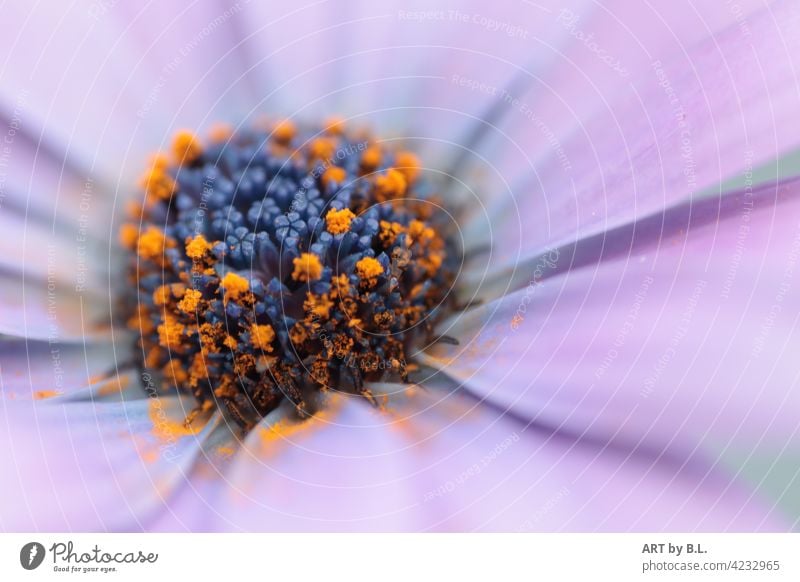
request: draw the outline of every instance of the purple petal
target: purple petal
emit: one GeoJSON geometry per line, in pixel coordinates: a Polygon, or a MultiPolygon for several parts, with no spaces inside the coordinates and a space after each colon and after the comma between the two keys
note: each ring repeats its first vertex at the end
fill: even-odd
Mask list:
{"type": "Polygon", "coordinates": [[[211,0],[203,0],[188,6],[168,6],[160,3],[131,7],[125,3],[110,4],[84,3],[9,7],[5,15],[11,32],[0,41],[6,60],[0,102],[6,112],[18,110],[21,127],[39,143],[41,136],[56,147],[61,157],[80,167],[95,179],[132,184],[145,162],[145,155],[167,142],[172,132],[179,127],[199,128],[228,116],[243,117],[253,103],[240,81],[247,66],[235,49],[240,41],[234,17],[242,11],[211,0]]]}
{"type": "Polygon", "coordinates": [[[277,111],[308,120],[339,113],[352,125],[372,126],[391,139],[400,134],[413,140],[412,146],[436,172],[448,171],[448,161],[459,156],[471,146],[469,135],[475,128],[489,122],[489,112],[497,103],[497,95],[472,88],[471,79],[498,90],[542,64],[542,53],[530,50],[530,39],[537,38],[543,43],[557,43],[564,34],[542,18],[556,3],[549,0],[535,5],[486,4],[477,1],[440,3],[433,7],[423,1],[374,3],[362,0],[348,4],[348,10],[327,2],[294,3],[247,6],[253,17],[245,19],[248,49],[264,86],[262,90],[268,111],[277,111]]]}
{"type": "Polygon", "coordinates": [[[441,346],[427,360],[484,397],[541,424],[606,439],[622,438],[632,445],[646,443],[655,448],[677,447],[684,452],[702,451],[714,457],[736,450],[743,458],[756,453],[777,457],[785,451],[797,451],[799,438],[795,411],[800,407],[797,365],[798,310],[794,276],[800,248],[800,184],[796,181],[774,191],[766,188],[696,204],[700,221],[685,212],[696,207],[688,204],[666,212],[659,220],[643,221],[600,238],[587,248],[573,247],[563,266],[575,260],[585,266],[539,281],[534,272],[531,286],[454,319],[440,331],[460,340],[461,346],[441,346]],[[716,205],[722,218],[719,223],[706,213],[716,205]]]}
{"type": "Polygon", "coordinates": [[[6,531],[55,531],[140,530],[142,521],[162,509],[174,486],[180,481],[182,473],[191,463],[199,447],[198,437],[186,435],[180,424],[187,411],[176,398],[164,398],[105,404],[77,403],[61,404],[46,401],[35,403],[2,401],[3,428],[0,432],[0,464],[4,467],[0,480],[4,494],[0,506],[0,528],[6,531]]]}
{"type": "MultiPolygon", "coordinates": [[[[38,134],[35,127],[29,127],[26,106],[23,102],[9,105],[0,117],[0,132],[11,141],[5,160],[3,191],[6,196],[3,205],[3,219],[9,221],[16,218],[19,223],[18,215],[26,215],[31,221],[36,220],[53,230],[53,223],[75,225],[80,218],[87,215],[87,210],[95,210],[98,203],[97,197],[92,197],[90,209],[81,204],[81,198],[93,186],[82,173],[85,169],[78,164],[78,159],[65,161],[50,136],[38,134]]],[[[88,221],[91,228],[95,225],[93,211],[88,221]]],[[[21,230],[18,223],[15,230],[21,230]]]]}
{"type": "MultiPolygon", "coordinates": [[[[6,339],[0,342],[0,391],[4,398],[27,400],[65,395],[73,395],[90,384],[97,384],[105,387],[106,392],[119,383],[107,376],[120,362],[118,358],[124,357],[124,353],[116,353],[114,346],[107,343],[89,344],[51,344],[45,341],[6,339]]],[[[122,384],[127,384],[128,380],[122,380],[122,384]]]]}
{"type": "Polygon", "coordinates": [[[0,333],[18,337],[46,340],[55,342],[92,341],[107,335],[108,331],[104,322],[108,321],[110,311],[109,298],[95,293],[88,293],[84,296],[74,292],[74,288],[57,280],[51,282],[31,277],[22,277],[18,274],[0,274],[0,333]]]}
{"type": "MultiPolygon", "coordinates": [[[[652,54],[643,76],[619,79],[613,96],[586,88],[580,98],[599,107],[592,117],[574,116],[574,128],[568,135],[550,127],[549,120],[558,116],[532,101],[524,102],[533,119],[516,112],[508,117],[508,128],[516,128],[512,139],[504,139],[505,145],[489,143],[499,173],[513,190],[488,218],[493,227],[491,262],[511,264],[542,249],[602,231],[650,213],[779,158],[800,144],[797,132],[793,130],[800,99],[795,72],[800,66],[800,29],[796,4],[780,1],[745,20],[747,35],[739,23],[689,50],[674,51],[671,56],[652,54]]],[[[564,76],[580,76],[582,70],[565,69],[564,76]]],[[[561,104],[569,114],[571,100],[561,104]]]]}
{"type": "Polygon", "coordinates": [[[171,517],[159,525],[159,529],[243,530],[250,531],[400,531],[637,530],[725,530],[786,529],[787,525],[766,505],[722,475],[696,462],[683,464],[570,439],[535,429],[461,394],[389,386],[408,394],[393,395],[386,412],[378,412],[359,399],[334,397],[333,410],[297,429],[284,427],[274,432],[264,425],[251,434],[228,467],[218,465],[212,473],[197,473],[171,506],[171,517]]]}
{"type": "MultiPolygon", "coordinates": [[[[22,277],[26,276],[40,281],[57,280],[62,286],[75,289],[88,294],[104,294],[103,285],[108,279],[106,264],[101,260],[102,244],[84,235],[78,240],[74,237],[65,236],[64,232],[53,232],[52,224],[46,225],[30,216],[4,209],[0,217],[0,231],[6,234],[0,241],[0,270],[22,277]]],[[[109,226],[106,220],[105,227],[109,226]]]]}
{"type": "Polygon", "coordinates": [[[226,4],[213,0],[201,0],[190,5],[163,3],[150,3],[146,5],[120,4],[109,15],[125,32],[125,38],[136,50],[137,61],[135,71],[141,75],[152,74],[152,82],[145,88],[149,91],[138,104],[137,111],[141,120],[161,124],[163,130],[184,126],[191,128],[206,127],[216,121],[240,121],[257,106],[260,96],[255,93],[243,33],[244,22],[253,17],[252,7],[245,3],[226,4]]]}
{"type": "Polygon", "coordinates": [[[226,474],[235,457],[235,453],[241,445],[241,432],[238,426],[221,420],[208,434],[201,445],[201,449],[184,481],[160,513],[154,516],[153,520],[146,524],[146,531],[195,532],[237,529],[224,515],[225,507],[218,507],[217,503],[220,494],[227,486],[226,474]]]}
{"type": "Polygon", "coordinates": [[[11,31],[0,42],[3,52],[7,57],[3,74],[4,83],[0,99],[9,117],[16,117],[22,131],[27,132],[37,144],[41,139],[56,146],[61,155],[96,175],[115,176],[135,133],[136,117],[133,97],[144,85],[142,77],[134,77],[130,66],[136,62],[115,26],[109,26],[108,14],[96,15],[97,5],[86,4],[20,5],[9,8],[5,15],[11,31]]]}

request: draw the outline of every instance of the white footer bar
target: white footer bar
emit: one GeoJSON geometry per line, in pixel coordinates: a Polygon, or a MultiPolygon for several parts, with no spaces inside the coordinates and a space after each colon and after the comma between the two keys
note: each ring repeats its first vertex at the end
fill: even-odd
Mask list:
{"type": "Polygon", "coordinates": [[[610,580],[779,581],[800,580],[800,534],[309,534],[0,534],[0,580],[133,580],[203,579],[225,581],[243,579],[276,580],[372,581],[491,580],[538,580],[549,581],[610,580]]]}

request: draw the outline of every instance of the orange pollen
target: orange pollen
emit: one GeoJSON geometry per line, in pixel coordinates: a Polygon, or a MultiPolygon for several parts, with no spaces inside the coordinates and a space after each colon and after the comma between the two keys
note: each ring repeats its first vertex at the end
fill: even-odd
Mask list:
{"type": "Polygon", "coordinates": [[[175,190],[176,185],[174,181],[166,172],[165,168],[158,166],[154,166],[142,177],[141,184],[147,193],[157,199],[167,201],[171,198],[175,190]]]}
{"type": "Polygon", "coordinates": [[[346,172],[344,169],[337,166],[331,166],[323,172],[322,181],[326,186],[333,182],[341,183],[345,180],[346,176],[346,172]]]}
{"type": "Polygon", "coordinates": [[[182,367],[181,363],[175,360],[171,360],[168,364],[164,366],[162,370],[166,377],[170,379],[173,386],[177,386],[188,380],[188,374],[182,367]]]}
{"type": "Polygon", "coordinates": [[[135,225],[128,223],[121,225],[119,232],[119,241],[123,247],[129,250],[133,250],[136,246],[138,238],[138,230],[135,225]]]}
{"type": "Polygon", "coordinates": [[[165,235],[156,227],[151,226],[139,237],[138,244],[138,253],[142,258],[156,261],[162,259],[166,243],[165,235]]]}
{"type": "Polygon", "coordinates": [[[324,319],[328,319],[330,316],[330,310],[334,307],[334,303],[329,298],[328,294],[322,294],[321,296],[317,296],[311,293],[307,293],[307,298],[304,304],[304,308],[318,317],[324,319]]]}
{"type": "Polygon", "coordinates": [[[158,168],[156,169],[166,170],[169,164],[169,158],[164,154],[160,153],[156,153],[151,156],[149,161],[152,168],[158,168]]]}
{"type": "Polygon", "coordinates": [[[288,144],[296,134],[297,130],[295,125],[290,120],[284,120],[278,123],[277,123],[273,130],[273,138],[278,142],[284,144],[288,144]]]}
{"type": "Polygon", "coordinates": [[[397,166],[397,170],[403,173],[408,183],[413,183],[420,173],[421,163],[418,157],[414,153],[402,151],[397,153],[395,157],[395,165],[397,166]]]}
{"type": "Polygon", "coordinates": [[[186,244],[186,252],[187,256],[194,260],[198,260],[202,258],[206,252],[210,250],[212,247],[202,235],[198,235],[186,244]]]}
{"type": "Polygon", "coordinates": [[[345,121],[342,117],[335,116],[327,119],[324,125],[324,130],[328,133],[335,135],[339,135],[343,133],[345,121]]]}
{"type": "Polygon", "coordinates": [[[199,139],[191,132],[183,130],[177,133],[173,141],[172,150],[173,148],[173,155],[177,163],[181,164],[186,163],[191,163],[201,155],[203,150],[199,139]]]}
{"type": "Polygon", "coordinates": [[[179,347],[181,338],[185,330],[185,326],[171,317],[167,317],[163,324],[159,325],[157,329],[159,337],[159,344],[164,347],[172,349],[179,347]]]}
{"type": "Polygon", "coordinates": [[[380,238],[385,247],[389,247],[393,245],[398,235],[404,232],[405,228],[400,223],[381,220],[379,224],[381,229],[380,238]]]}
{"type": "Polygon", "coordinates": [[[194,313],[196,310],[202,297],[202,293],[199,290],[191,289],[186,290],[182,299],[178,304],[178,308],[185,313],[194,313]]]}
{"type": "Polygon", "coordinates": [[[273,351],[272,343],[275,337],[275,333],[273,329],[270,325],[253,324],[251,328],[251,339],[253,346],[264,351],[269,352],[273,351]]]}
{"type": "Polygon", "coordinates": [[[405,176],[398,170],[391,168],[383,175],[377,176],[375,183],[379,201],[384,200],[402,197],[406,193],[407,184],[405,176]]]}
{"type": "Polygon", "coordinates": [[[362,167],[367,170],[373,170],[380,165],[382,158],[380,147],[374,145],[367,148],[362,154],[361,163],[362,167]]]}
{"type": "Polygon", "coordinates": [[[322,276],[323,267],[319,257],[311,253],[303,253],[301,256],[293,260],[294,269],[292,274],[292,278],[297,281],[306,282],[317,280],[322,276]]]}
{"type": "Polygon", "coordinates": [[[168,303],[171,295],[170,288],[168,285],[162,285],[157,288],[153,293],[153,300],[156,305],[164,305],[168,303]]]}
{"type": "Polygon", "coordinates": [[[143,209],[141,202],[135,200],[131,200],[125,203],[125,213],[129,219],[134,220],[142,219],[143,209]]]}
{"type": "Polygon", "coordinates": [[[242,294],[246,293],[249,289],[249,284],[248,280],[232,272],[228,272],[221,281],[220,285],[224,290],[226,299],[231,299],[235,300],[239,299],[242,294]]]}
{"type": "Polygon", "coordinates": [[[233,134],[233,129],[231,125],[224,123],[215,123],[211,128],[209,132],[209,136],[212,142],[219,143],[227,141],[233,134]]]}
{"type": "Polygon", "coordinates": [[[412,220],[409,225],[408,231],[412,239],[422,241],[420,242],[426,243],[435,238],[435,231],[431,228],[426,226],[425,223],[419,220],[412,220]]]}
{"type": "Polygon", "coordinates": [[[351,223],[355,216],[349,209],[346,208],[341,210],[331,209],[327,214],[325,218],[328,232],[335,235],[344,233],[349,231],[351,223]]]}
{"type": "Polygon", "coordinates": [[[373,281],[383,274],[383,268],[377,259],[370,257],[366,257],[356,262],[356,270],[360,278],[364,281],[373,281]]]}
{"type": "Polygon", "coordinates": [[[318,138],[309,143],[308,150],[309,158],[319,160],[329,160],[333,157],[336,147],[334,140],[329,138],[318,138]]]}

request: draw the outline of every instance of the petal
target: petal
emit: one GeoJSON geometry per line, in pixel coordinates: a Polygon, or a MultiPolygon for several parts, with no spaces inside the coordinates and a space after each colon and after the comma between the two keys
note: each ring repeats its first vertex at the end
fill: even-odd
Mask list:
{"type": "Polygon", "coordinates": [[[799,294],[793,289],[800,244],[800,181],[776,189],[767,188],[682,206],[573,248],[563,257],[554,256],[551,275],[540,278],[534,273],[527,288],[455,318],[440,331],[460,340],[461,346],[439,346],[425,360],[468,385],[471,390],[538,423],[600,438],[622,438],[632,446],[644,442],[659,450],[675,447],[686,453],[701,451],[715,459],[735,450],[745,458],[752,454],[772,459],[799,448],[796,412],[800,403],[797,366],[799,294]]]}
{"type": "Polygon", "coordinates": [[[198,127],[209,124],[205,116],[213,118],[224,108],[230,115],[241,112],[234,104],[241,96],[242,84],[235,82],[247,67],[234,49],[239,42],[231,17],[237,12],[210,0],[174,8],[153,4],[131,8],[123,3],[110,6],[82,0],[68,5],[30,5],[10,7],[5,17],[13,30],[0,43],[7,58],[0,101],[8,109],[20,100],[23,108],[22,120],[31,135],[43,135],[57,145],[65,159],[76,160],[89,172],[111,182],[131,182],[148,151],[177,126],[198,127]]]}
{"type": "Polygon", "coordinates": [[[3,205],[3,214],[17,215],[21,214],[32,220],[36,220],[56,231],[62,222],[75,224],[80,217],[87,214],[86,198],[91,196],[92,183],[86,179],[85,169],[78,164],[79,160],[64,160],[63,153],[53,144],[50,136],[38,134],[35,127],[29,127],[25,100],[21,99],[10,105],[5,115],[0,115],[0,127],[6,147],[2,157],[4,162],[2,187],[6,198],[3,205]],[[81,206],[81,197],[85,200],[81,206]]]}
{"type": "Polygon", "coordinates": [[[0,392],[5,399],[21,399],[26,400],[74,394],[88,385],[102,380],[120,364],[119,356],[113,346],[107,343],[91,344],[51,344],[45,341],[6,339],[0,340],[0,392]]]}
{"type": "MultiPolygon", "coordinates": [[[[542,43],[541,50],[553,53],[551,66],[538,72],[531,88],[512,96],[531,106],[538,115],[527,124],[519,103],[506,102],[507,117],[498,123],[497,132],[506,134],[498,164],[509,171],[507,178],[512,181],[531,173],[505,158],[506,149],[519,148],[534,160],[540,156],[555,153],[552,132],[558,140],[569,137],[594,115],[608,115],[607,109],[624,112],[619,96],[631,92],[630,82],[652,75],[652,65],[656,60],[669,61],[684,55],[684,62],[693,61],[697,44],[735,28],[746,39],[752,36],[751,22],[758,17],[758,7],[765,13],[763,0],[748,0],[737,3],[736,10],[720,10],[715,6],[700,5],[690,0],[677,0],[667,5],[633,4],[626,0],[609,0],[602,3],[560,2],[542,17],[548,27],[559,31],[567,39],[555,47],[542,43]],[[539,117],[546,124],[537,124],[539,117]]],[[[698,69],[697,76],[702,77],[703,71],[698,69]]],[[[489,143],[478,149],[490,148],[489,143]]]]}
{"type": "Polygon", "coordinates": [[[0,245],[0,270],[8,274],[46,282],[51,278],[57,279],[61,288],[73,288],[79,293],[104,295],[110,265],[108,255],[109,241],[116,243],[115,208],[114,187],[96,177],[73,159],[68,159],[50,143],[50,137],[32,135],[24,109],[19,106],[8,119],[0,123],[0,131],[6,135],[0,160],[3,170],[0,180],[0,189],[4,195],[0,221],[0,228],[5,234],[0,245]]]}
{"type": "Polygon", "coordinates": [[[146,398],[134,402],[102,404],[78,403],[59,404],[52,401],[33,403],[0,401],[5,425],[0,434],[0,462],[4,469],[0,477],[4,494],[0,506],[0,527],[6,531],[55,531],[140,530],[142,520],[159,511],[183,472],[197,454],[199,438],[182,427],[181,420],[187,411],[176,398],[146,398]]]}
{"type": "Polygon", "coordinates": [[[0,333],[9,335],[53,342],[95,341],[99,338],[107,338],[110,313],[110,297],[94,290],[83,293],[75,293],[75,287],[54,277],[45,279],[23,276],[18,273],[5,273],[0,270],[0,333]]]}
{"type": "Polygon", "coordinates": [[[5,17],[14,30],[0,41],[4,53],[8,56],[3,73],[4,83],[0,99],[6,110],[16,109],[23,129],[38,142],[43,140],[53,145],[63,159],[68,159],[88,172],[94,170],[100,175],[114,177],[134,130],[133,97],[138,89],[148,86],[141,77],[132,77],[131,65],[136,62],[121,40],[118,28],[109,25],[106,17],[102,26],[92,12],[94,7],[89,1],[69,5],[18,5],[10,8],[5,17]],[[128,80],[132,81],[130,91],[119,92],[128,80]]]}
{"type": "Polygon", "coordinates": [[[112,320],[112,289],[119,285],[110,275],[109,267],[118,272],[119,248],[101,240],[108,240],[108,230],[113,220],[101,204],[94,205],[88,202],[76,219],[66,212],[58,218],[38,216],[26,209],[22,212],[11,205],[0,213],[0,227],[6,235],[0,245],[0,333],[18,337],[47,340],[52,343],[81,341],[91,343],[100,338],[108,340],[109,324],[112,320]]]}
{"type": "Polygon", "coordinates": [[[85,234],[71,237],[62,231],[54,231],[52,224],[46,226],[32,217],[6,210],[0,214],[0,231],[6,234],[0,242],[0,269],[12,274],[46,281],[51,278],[71,287],[89,293],[96,292],[108,278],[107,264],[100,260],[103,247],[97,240],[92,240],[85,234]]]}
{"type": "MultiPolygon", "coordinates": [[[[509,182],[513,192],[488,216],[480,220],[493,226],[490,263],[511,265],[544,249],[599,232],[651,213],[763,165],[773,161],[800,145],[797,132],[791,129],[800,104],[795,72],[800,66],[800,29],[796,4],[778,1],[743,21],[747,34],[739,23],[690,49],[649,56],[649,67],[631,82],[620,79],[613,94],[596,92],[590,85],[581,92],[581,98],[599,108],[592,116],[575,115],[571,132],[565,134],[549,124],[556,114],[526,98],[507,119],[507,135],[484,145],[498,163],[497,173],[505,179],[495,190],[506,193],[509,182]]],[[[564,76],[581,76],[581,68],[564,72],[564,76]]],[[[533,87],[537,95],[555,90],[533,87]]],[[[560,105],[570,115],[571,100],[560,105]]]]}
{"type": "Polygon", "coordinates": [[[206,127],[216,121],[239,121],[251,112],[258,102],[253,84],[253,76],[244,45],[243,24],[252,14],[246,3],[225,4],[214,0],[201,0],[190,5],[158,3],[144,5],[122,4],[109,14],[125,32],[127,38],[138,53],[135,71],[143,75],[149,72],[154,77],[144,98],[138,102],[137,115],[140,120],[164,122],[164,128],[185,125],[191,128],[206,127]]]}
{"type": "Polygon", "coordinates": [[[203,441],[201,450],[185,479],[164,508],[145,528],[150,531],[178,532],[182,531],[197,532],[203,531],[207,532],[225,529],[236,529],[234,525],[226,519],[216,504],[221,493],[227,485],[226,475],[242,442],[241,430],[235,423],[220,421],[203,441]]]}
{"type": "MultiPolygon", "coordinates": [[[[348,4],[348,10],[328,2],[287,3],[269,6],[255,5],[247,7],[252,11],[245,24],[252,37],[252,54],[258,55],[257,65],[265,70],[267,98],[280,110],[306,116],[340,114],[345,116],[368,115],[370,120],[392,120],[401,123],[391,128],[410,135],[425,131],[428,119],[420,120],[413,111],[387,111],[395,107],[420,108],[419,114],[426,115],[424,108],[447,105],[463,112],[479,110],[492,100],[479,92],[470,92],[450,81],[457,69],[464,73],[482,67],[492,82],[503,84],[509,79],[518,63],[509,60],[521,56],[531,61],[523,38],[493,31],[469,19],[482,9],[481,16],[499,24],[513,22],[520,12],[502,4],[488,7],[476,1],[460,2],[445,0],[433,9],[423,1],[377,3],[359,0],[348,4]]],[[[548,34],[551,30],[530,19],[533,33],[548,34]]],[[[441,127],[435,114],[448,115],[444,110],[430,113],[430,120],[441,127]]],[[[455,137],[439,133],[438,138],[455,137]]]]}
{"type": "Polygon", "coordinates": [[[225,485],[212,505],[223,516],[214,526],[229,529],[281,531],[351,530],[356,531],[423,529],[426,524],[419,508],[419,488],[408,484],[417,480],[412,458],[396,453],[408,446],[398,430],[391,430],[392,422],[378,417],[360,403],[341,397],[331,402],[332,410],[301,426],[295,426],[281,420],[283,410],[251,433],[224,478],[225,485]]]}
{"type": "Polygon", "coordinates": [[[312,531],[531,530],[725,530],[786,529],[786,523],[771,509],[720,473],[696,463],[683,464],[564,437],[533,428],[457,392],[428,391],[406,386],[383,386],[396,392],[382,413],[358,399],[335,397],[330,411],[300,427],[265,425],[251,433],[231,463],[212,475],[192,474],[192,487],[178,496],[171,509],[179,519],[160,524],[168,531],[184,529],[186,523],[201,530],[312,531]]]}
{"type": "MultiPolygon", "coordinates": [[[[251,55],[265,85],[262,90],[268,111],[279,112],[302,119],[317,119],[331,114],[340,115],[352,126],[369,126],[391,142],[401,136],[420,156],[434,178],[452,179],[454,161],[464,156],[481,136],[475,129],[491,125],[500,88],[528,86],[533,70],[543,65],[542,53],[531,49],[531,38],[545,44],[556,44],[566,35],[541,16],[552,11],[557,2],[551,0],[529,5],[514,6],[502,3],[487,5],[476,0],[439,2],[434,8],[421,0],[377,3],[359,0],[343,11],[337,4],[319,2],[247,6],[254,13],[246,21],[251,55]],[[494,87],[494,95],[482,88],[494,87]]],[[[461,183],[451,194],[472,202],[484,192],[472,192],[461,183]]],[[[491,170],[487,159],[477,163],[491,170]]]]}

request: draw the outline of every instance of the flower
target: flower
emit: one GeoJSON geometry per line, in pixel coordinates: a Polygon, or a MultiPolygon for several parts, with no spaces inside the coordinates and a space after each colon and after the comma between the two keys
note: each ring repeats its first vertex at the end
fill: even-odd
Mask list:
{"type": "Polygon", "coordinates": [[[421,12],[366,3],[349,15],[327,5],[198,3],[190,7],[105,5],[12,7],[15,34],[5,36],[1,96],[5,122],[0,168],[6,247],[2,253],[0,489],[0,526],[10,530],[581,530],[789,530],[797,527],[797,472],[796,265],[800,249],[800,184],[790,165],[798,144],[800,16],[791,2],[727,11],[706,7],[654,9],[617,1],[582,11],[512,2],[421,12]],[[269,159],[300,159],[331,206],[315,220],[283,213],[281,197],[299,188],[296,179],[277,180],[259,205],[282,276],[264,282],[249,268],[247,217],[232,199],[265,182],[244,180],[241,136],[268,135],[269,159]],[[311,231],[332,240],[366,228],[359,215],[373,204],[392,208],[343,263],[298,242],[311,231]],[[429,326],[386,357],[389,335],[359,333],[394,324],[395,308],[423,307],[429,326]],[[252,411],[238,405],[256,394],[236,381],[290,361],[283,372],[298,390],[263,392],[252,411]],[[289,347],[307,341],[305,327],[289,338],[286,324],[308,314],[328,335],[292,361],[289,347]],[[364,208],[339,203],[338,192],[374,174],[364,208]],[[361,132],[367,144],[358,167],[330,161],[361,132]],[[335,376],[354,361],[364,361],[364,383],[340,384],[335,376]],[[341,319],[327,325],[347,299],[373,322],[341,319]],[[393,277],[411,267],[424,272],[392,299],[393,277]],[[410,197],[431,203],[448,228],[403,201],[410,197]],[[427,241],[426,252],[380,256],[375,248],[402,249],[427,241]],[[172,218],[187,208],[201,218],[198,230],[172,218]],[[280,302],[299,290],[309,294],[287,306],[280,302]],[[219,219],[219,237],[205,223],[219,219]]]}

